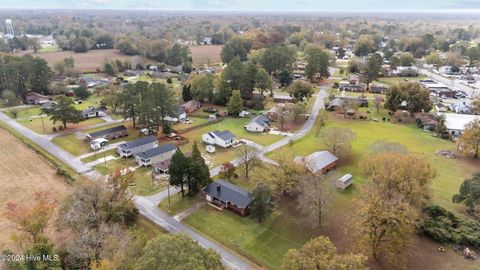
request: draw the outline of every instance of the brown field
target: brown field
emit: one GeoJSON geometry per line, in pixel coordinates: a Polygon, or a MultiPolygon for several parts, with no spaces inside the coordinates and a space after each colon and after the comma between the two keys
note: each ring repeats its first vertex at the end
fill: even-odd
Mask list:
{"type": "Polygon", "coordinates": [[[122,61],[130,60],[136,56],[129,56],[121,54],[118,50],[112,49],[108,49],[104,50],[91,50],[86,53],[76,53],[72,51],[43,52],[35,53],[30,53],[30,55],[40,57],[46,60],[52,68],[55,63],[71,56],[74,58],[75,63],[75,67],[81,72],[87,73],[88,72],[95,72],[97,68],[102,68],[104,63],[107,61],[110,61],[118,59],[122,61]]]}
{"type": "Polygon", "coordinates": [[[224,45],[200,45],[196,46],[190,46],[189,49],[190,49],[194,65],[201,65],[210,64],[210,65],[214,64],[218,64],[222,61],[221,60],[220,52],[223,46],[224,45]]]}
{"type": "MultiPolygon", "coordinates": [[[[23,205],[27,205],[33,202],[33,196],[36,191],[50,191],[56,198],[59,202],[70,190],[65,181],[57,175],[54,169],[44,160],[19,140],[3,129],[0,128],[0,225],[0,250],[7,248],[14,248],[10,235],[15,232],[14,224],[4,217],[5,206],[9,202],[14,202],[23,205]]],[[[47,235],[56,243],[61,242],[64,236],[51,228],[47,230],[47,235]]]]}

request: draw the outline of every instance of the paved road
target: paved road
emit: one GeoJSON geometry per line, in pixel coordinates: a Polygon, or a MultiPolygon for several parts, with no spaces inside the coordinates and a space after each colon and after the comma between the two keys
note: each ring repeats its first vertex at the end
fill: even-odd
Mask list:
{"type": "MultiPolygon", "coordinates": [[[[167,197],[169,192],[172,195],[179,192],[179,189],[173,187],[150,196],[146,197],[135,196],[134,201],[141,214],[165,229],[170,232],[181,232],[187,234],[206,248],[212,248],[221,255],[223,261],[228,268],[241,270],[254,268],[247,261],[235,255],[218,245],[207,239],[163,212],[157,207],[158,203],[167,197]]],[[[77,158],[50,142],[48,136],[40,135],[23,126],[7,116],[2,112],[0,112],[0,120],[16,130],[24,136],[33,141],[48,152],[81,174],[85,174],[93,178],[97,178],[98,174],[83,163],[77,158]]],[[[263,155],[286,145],[292,140],[296,140],[306,135],[312,128],[320,109],[324,108],[324,100],[327,95],[328,86],[322,86],[318,92],[316,101],[312,107],[310,116],[302,128],[293,135],[261,149],[259,157],[263,160],[268,161],[263,155]]],[[[211,176],[215,176],[219,174],[221,166],[210,169],[211,176]]],[[[240,159],[230,161],[237,167],[240,163],[240,159]]]]}
{"type": "MultiPolygon", "coordinates": [[[[136,196],[135,203],[141,214],[165,229],[170,232],[181,232],[187,234],[195,240],[199,242],[202,246],[211,248],[220,254],[226,266],[232,269],[251,269],[252,267],[243,259],[234,255],[220,246],[210,241],[176,220],[172,217],[160,210],[157,206],[160,202],[168,197],[168,192],[170,192],[170,196],[179,192],[179,188],[170,188],[170,190],[165,190],[151,196],[146,197],[136,196]]],[[[270,160],[263,155],[288,144],[292,139],[296,140],[306,135],[313,127],[319,112],[325,105],[324,99],[327,95],[328,86],[322,86],[319,91],[315,102],[311,110],[311,115],[302,128],[293,135],[266,147],[262,147],[255,144],[254,146],[260,151],[260,159],[270,160]]],[[[221,165],[210,170],[211,177],[218,175],[221,169],[221,165]]],[[[240,164],[240,159],[235,159],[230,162],[237,166],[240,164]]]]}
{"type": "Polygon", "coordinates": [[[80,161],[75,157],[54,144],[46,137],[38,134],[25,127],[14,120],[10,118],[2,112],[0,112],[0,121],[5,122],[9,126],[30,140],[36,143],[46,151],[60,160],[72,168],[80,174],[88,174],[92,172],[91,168],[87,167],[80,161]]]}
{"type": "Polygon", "coordinates": [[[224,265],[230,269],[243,270],[253,269],[254,267],[245,260],[233,254],[217,244],[207,239],[201,235],[180,222],[179,222],[165,213],[159,210],[156,204],[155,204],[143,197],[135,197],[134,200],[137,207],[142,215],[163,228],[172,233],[185,233],[194,240],[198,242],[201,246],[215,250],[221,257],[224,265]]]}
{"type": "Polygon", "coordinates": [[[436,73],[429,71],[431,70],[420,68],[422,69],[419,69],[420,72],[428,77],[446,85],[446,86],[451,87],[454,89],[458,89],[464,91],[472,97],[478,95],[480,92],[480,90],[476,89],[473,88],[467,85],[462,84],[460,79],[452,78],[448,78],[440,75],[436,73]]]}

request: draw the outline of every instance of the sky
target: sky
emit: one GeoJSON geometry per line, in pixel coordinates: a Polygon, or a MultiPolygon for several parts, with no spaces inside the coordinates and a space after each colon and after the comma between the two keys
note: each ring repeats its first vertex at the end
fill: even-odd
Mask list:
{"type": "Polygon", "coordinates": [[[0,0],[0,8],[7,9],[119,9],[130,10],[135,9],[146,10],[144,9],[157,10],[189,10],[193,11],[212,10],[251,11],[277,11],[286,12],[291,11],[306,12],[325,11],[329,12],[382,11],[471,11],[476,12],[480,11],[480,0],[402,0],[398,1],[390,0],[340,0],[336,1],[328,0],[175,0],[105,0],[0,0]]]}

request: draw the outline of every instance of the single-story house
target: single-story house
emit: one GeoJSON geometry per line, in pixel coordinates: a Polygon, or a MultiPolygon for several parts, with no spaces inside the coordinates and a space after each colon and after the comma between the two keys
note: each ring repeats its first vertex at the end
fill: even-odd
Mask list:
{"type": "Polygon", "coordinates": [[[249,193],[245,190],[237,186],[222,180],[218,180],[209,184],[203,191],[206,201],[214,205],[223,209],[229,209],[243,216],[248,215],[249,206],[252,200],[249,193]]]}
{"type": "Polygon", "coordinates": [[[183,107],[178,107],[176,111],[170,115],[165,117],[164,120],[170,122],[174,123],[183,122],[187,119],[187,114],[184,109],[183,107]]]}
{"type": "Polygon", "coordinates": [[[435,106],[436,111],[439,112],[445,112],[449,109],[448,108],[445,104],[441,103],[436,103],[435,106]]]}
{"type": "Polygon", "coordinates": [[[251,120],[251,121],[244,126],[245,129],[250,132],[263,132],[269,128],[270,122],[268,117],[264,115],[259,115],[255,117],[251,120]]]}
{"type": "Polygon", "coordinates": [[[343,100],[339,98],[335,98],[329,102],[327,109],[332,111],[341,109],[343,106],[343,100]]]}
{"type": "Polygon", "coordinates": [[[56,103],[55,101],[49,101],[42,103],[42,108],[45,112],[46,111],[50,110],[53,104],[57,104],[56,103]]]}
{"type": "Polygon", "coordinates": [[[145,74],[146,73],[142,70],[125,70],[123,74],[125,75],[123,76],[141,76],[145,74]]]}
{"type": "Polygon", "coordinates": [[[169,173],[169,168],[171,163],[171,159],[169,159],[164,161],[158,162],[153,164],[153,169],[156,174],[165,174],[169,173]]]}
{"type": "Polygon", "coordinates": [[[221,131],[215,130],[215,131],[203,134],[202,139],[205,144],[216,145],[221,146],[219,147],[227,148],[233,146],[236,142],[236,135],[227,130],[221,131]]]}
{"type": "Polygon", "coordinates": [[[52,97],[48,96],[45,96],[35,92],[28,92],[27,94],[26,92],[25,98],[28,104],[41,104],[42,102],[46,102],[52,100],[52,97]]]}
{"type": "Polygon", "coordinates": [[[126,127],[122,125],[118,126],[99,131],[91,133],[86,135],[87,137],[90,141],[99,138],[103,138],[109,140],[111,140],[126,136],[128,136],[128,131],[126,127]]]}
{"type": "Polygon", "coordinates": [[[337,180],[336,185],[337,188],[344,190],[353,183],[353,176],[351,174],[347,174],[341,177],[341,178],[337,180]]]}
{"type": "Polygon", "coordinates": [[[96,117],[102,117],[107,115],[105,111],[105,108],[98,107],[89,106],[91,107],[89,107],[81,112],[81,116],[86,119],[96,117]]]}
{"type": "Polygon", "coordinates": [[[158,147],[158,141],[156,135],[152,135],[150,136],[143,137],[137,140],[121,144],[121,145],[117,146],[117,153],[122,157],[128,157],[140,152],[144,152],[151,149],[158,147]]]}
{"type": "Polygon", "coordinates": [[[180,107],[182,107],[186,113],[191,113],[197,111],[201,106],[201,102],[200,102],[196,100],[191,100],[181,105],[180,107]]]}
{"type": "Polygon", "coordinates": [[[274,93],[273,98],[274,102],[281,103],[293,102],[293,97],[292,97],[288,94],[286,94],[274,93]]]}
{"type": "Polygon", "coordinates": [[[385,94],[388,89],[388,87],[383,85],[371,85],[370,88],[370,93],[381,94],[385,94]]]}
{"type": "Polygon", "coordinates": [[[135,160],[139,166],[148,166],[152,164],[158,163],[163,161],[170,160],[173,155],[177,150],[177,146],[174,144],[165,144],[149,150],[135,154],[135,160]]]}
{"type": "Polygon", "coordinates": [[[461,114],[449,113],[441,113],[443,114],[440,114],[445,116],[445,124],[447,128],[447,129],[452,136],[453,137],[457,137],[461,135],[465,129],[465,126],[469,123],[476,119],[480,119],[480,116],[476,115],[461,114]]]}
{"type": "Polygon", "coordinates": [[[325,174],[329,171],[336,168],[338,164],[338,158],[334,155],[328,151],[318,151],[320,152],[315,152],[305,157],[304,160],[305,165],[308,171],[314,174],[325,174]]]}
{"type": "Polygon", "coordinates": [[[473,110],[472,106],[468,103],[464,101],[465,102],[460,102],[453,104],[452,103],[449,107],[451,111],[461,114],[470,114],[474,111],[473,110]]]}
{"type": "Polygon", "coordinates": [[[358,85],[349,84],[349,85],[342,86],[338,89],[340,89],[340,91],[357,92],[364,92],[365,90],[364,86],[358,85]]]}

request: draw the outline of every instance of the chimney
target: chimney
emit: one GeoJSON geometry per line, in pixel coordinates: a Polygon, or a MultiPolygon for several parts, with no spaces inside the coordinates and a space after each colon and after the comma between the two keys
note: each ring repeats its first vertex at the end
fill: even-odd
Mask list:
{"type": "Polygon", "coordinates": [[[220,193],[221,191],[221,187],[219,184],[217,187],[217,193],[220,193]]]}

